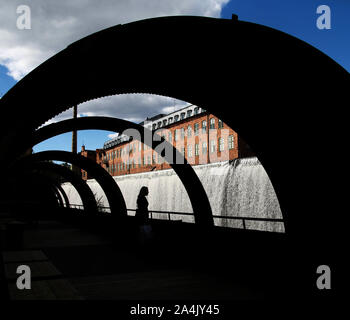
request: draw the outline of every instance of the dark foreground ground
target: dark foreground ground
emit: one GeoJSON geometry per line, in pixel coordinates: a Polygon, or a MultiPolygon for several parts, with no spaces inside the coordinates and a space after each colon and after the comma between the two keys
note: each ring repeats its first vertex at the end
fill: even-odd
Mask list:
{"type": "Polygon", "coordinates": [[[40,220],[36,223],[16,223],[6,215],[2,215],[1,220],[2,236],[1,281],[3,298],[14,300],[111,300],[234,300],[267,299],[272,301],[289,298],[294,280],[291,276],[288,258],[287,239],[286,234],[280,234],[217,228],[213,231],[200,231],[192,224],[164,221],[153,221],[154,242],[146,246],[141,246],[138,241],[138,230],[132,217],[120,223],[107,218],[86,222],[85,219],[69,217],[60,221],[52,220],[40,220]],[[32,290],[18,290],[16,284],[16,268],[23,264],[30,266],[32,274],[32,290]],[[23,229],[23,238],[20,237],[19,229],[23,229]]]}

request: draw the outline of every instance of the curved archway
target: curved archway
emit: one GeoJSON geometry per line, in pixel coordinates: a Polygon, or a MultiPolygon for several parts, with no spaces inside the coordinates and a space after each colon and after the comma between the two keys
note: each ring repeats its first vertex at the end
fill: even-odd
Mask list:
{"type": "Polygon", "coordinates": [[[88,172],[99,183],[105,194],[109,203],[110,208],[111,212],[115,217],[122,216],[126,216],[127,212],[125,202],[122,194],[118,186],[112,177],[101,167],[90,159],[64,151],[44,151],[42,152],[36,153],[25,157],[20,160],[20,162],[26,162],[45,161],[52,160],[61,161],[73,164],[88,172]]]}
{"type": "Polygon", "coordinates": [[[64,201],[63,206],[64,207],[69,207],[70,205],[69,199],[65,191],[62,187],[61,185],[58,185],[56,186],[59,191],[61,194],[64,201]]]}
{"type": "Polygon", "coordinates": [[[212,226],[214,223],[209,200],[203,186],[195,172],[178,150],[168,142],[159,136],[157,140],[151,139],[155,133],[139,125],[125,120],[106,117],[82,117],[84,118],[71,119],[52,124],[44,127],[36,131],[31,137],[31,141],[28,143],[27,148],[31,147],[40,142],[57,135],[74,130],[100,129],[103,130],[116,131],[116,129],[120,132],[129,129],[136,129],[139,134],[134,137],[136,139],[140,138],[143,143],[154,149],[162,143],[166,149],[174,151],[168,157],[167,161],[174,170],[182,182],[190,199],[195,218],[195,223],[206,226],[212,226]],[[182,159],[184,164],[176,164],[176,159],[182,159]]]}
{"type": "Polygon", "coordinates": [[[51,217],[61,205],[62,201],[57,182],[52,176],[50,176],[43,172],[35,172],[22,167],[24,169],[19,173],[14,174],[14,178],[9,185],[7,185],[8,188],[16,191],[16,199],[11,199],[12,205],[11,213],[17,218],[25,220],[30,219],[36,220],[40,217],[46,218],[51,217]]]}
{"type": "MultiPolygon", "coordinates": [[[[304,42],[282,32],[263,26],[246,22],[198,17],[164,17],[121,25],[101,31],[74,43],[41,65],[22,80],[3,96],[0,102],[1,109],[9,111],[8,118],[4,117],[0,129],[1,148],[0,165],[8,168],[7,154],[14,154],[13,143],[17,142],[18,151],[25,137],[30,136],[38,126],[68,108],[85,101],[103,96],[121,93],[151,93],[169,96],[196,104],[212,112],[224,121],[247,141],[258,156],[267,172],[276,191],[284,217],[286,231],[301,248],[308,246],[307,255],[318,246],[320,257],[329,246],[329,239],[324,237],[330,230],[337,231],[339,227],[338,219],[343,208],[331,199],[339,197],[338,188],[324,188],[324,179],[332,186],[338,182],[331,172],[324,172],[322,163],[305,166],[299,158],[312,159],[327,145],[332,145],[332,150],[342,150],[346,143],[337,138],[347,136],[343,101],[348,101],[349,74],[330,58],[304,42]],[[319,134],[327,123],[338,123],[334,131],[320,139],[319,134]],[[321,113],[319,108],[324,105],[331,106],[333,113],[321,113]],[[181,48],[191,48],[191,50],[174,50],[174,43],[181,48]],[[29,106],[36,106],[35,118],[29,106]],[[338,216],[329,220],[329,211],[338,216]],[[325,81],[325,74],[333,81],[325,81]],[[296,155],[293,148],[297,142],[296,155]],[[314,237],[309,237],[311,229],[314,237]],[[310,130],[310,123],[315,127],[310,130]]],[[[339,244],[346,242],[339,238],[339,244]]]]}
{"type": "MultiPolygon", "coordinates": [[[[87,213],[96,213],[98,208],[97,209],[97,204],[94,195],[89,187],[85,181],[71,170],[67,168],[57,164],[48,162],[34,162],[30,161],[28,164],[24,161],[24,165],[32,169],[34,168],[54,173],[64,178],[73,185],[73,186],[77,191],[83,203],[84,209],[87,213]]],[[[64,190],[60,185],[56,185],[63,194],[65,201],[69,205],[69,200],[64,190]]]]}

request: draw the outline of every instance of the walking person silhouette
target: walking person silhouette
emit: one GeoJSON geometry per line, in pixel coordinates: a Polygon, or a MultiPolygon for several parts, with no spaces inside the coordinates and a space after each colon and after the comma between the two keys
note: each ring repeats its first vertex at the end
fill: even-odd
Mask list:
{"type": "Polygon", "coordinates": [[[141,245],[144,245],[149,243],[153,236],[152,232],[152,228],[149,222],[148,200],[147,200],[146,196],[148,196],[149,192],[148,188],[146,186],[142,186],[139,193],[137,200],[136,218],[139,226],[139,238],[141,245]]]}

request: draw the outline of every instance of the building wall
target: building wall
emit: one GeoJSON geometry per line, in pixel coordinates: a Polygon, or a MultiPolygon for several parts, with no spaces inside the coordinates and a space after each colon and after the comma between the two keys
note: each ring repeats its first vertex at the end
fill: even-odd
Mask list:
{"type": "MultiPolygon", "coordinates": [[[[88,158],[94,161],[95,162],[97,161],[96,156],[97,158],[97,152],[92,150],[86,150],[84,145],[82,148],[80,154],[80,155],[88,158]]],[[[86,172],[87,171],[81,169],[81,174],[83,179],[85,180],[93,178],[86,172]]]]}
{"type": "MultiPolygon", "coordinates": [[[[180,152],[185,152],[185,157],[188,162],[193,165],[204,164],[235,159],[239,157],[250,156],[253,154],[243,141],[238,137],[237,133],[230,128],[223,122],[219,128],[219,119],[210,113],[202,112],[202,113],[180,121],[171,124],[155,131],[160,135],[164,136],[167,141],[172,143],[180,152]],[[198,134],[195,133],[195,126],[198,126],[198,134]],[[183,129],[184,134],[182,138],[181,130],[183,129]],[[211,121],[213,121],[212,129],[210,127],[211,121]],[[175,132],[177,132],[177,137],[175,141],[175,132]],[[169,141],[169,132],[171,136],[171,141],[169,141]],[[191,134],[189,134],[188,128],[190,128],[191,134]],[[198,155],[195,149],[198,148],[198,155]],[[229,139],[234,141],[229,143],[229,139]],[[223,143],[219,146],[219,141],[223,143]]],[[[156,170],[169,169],[170,165],[162,160],[155,151],[138,141],[128,141],[104,150],[100,149],[96,150],[95,161],[100,164],[112,175],[122,175],[156,170]]]]}

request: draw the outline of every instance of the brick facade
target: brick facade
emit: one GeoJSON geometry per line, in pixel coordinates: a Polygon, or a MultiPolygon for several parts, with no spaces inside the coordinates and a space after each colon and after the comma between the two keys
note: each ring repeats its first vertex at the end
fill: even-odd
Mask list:
{"type": "MultiPolygon", "coordinates": [[[[193,116],[172,123],[155,130],[156,133],[163,137],[185,155],[186,160],[192,165],[212,163],[222,161],[233,160],[240,157],[253,156],[253,154],[249,148],[239,137],[235,131],[222,122],[215,116],[204,111],[193,116]]],[[[158,153],[147,146],[135,140],[123,142],[113,146],[93,151],[82,150],[81,155],[86,156],[94,160],[101,165],[113,176],[167,169],[171,168],[158,153]]],[[[85,172],[84,179],[88,179],[85,172]]]]}

